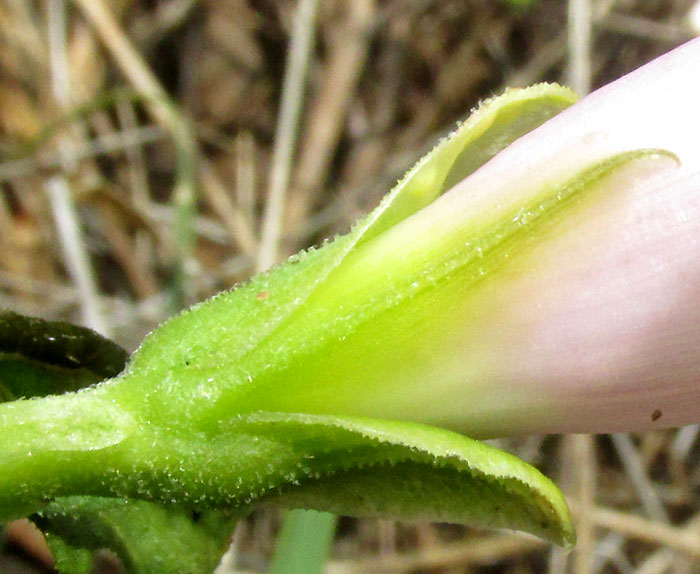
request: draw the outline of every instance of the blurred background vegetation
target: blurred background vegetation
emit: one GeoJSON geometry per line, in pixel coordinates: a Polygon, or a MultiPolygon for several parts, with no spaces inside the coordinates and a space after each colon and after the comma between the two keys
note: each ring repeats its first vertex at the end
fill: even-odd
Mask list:
{"type": "MultiPolygon", "coordinates": [[[[482,99],[505,89],[545,81],[565,82],[583,92],[609,82],[700,33],[700,2],[689,0],[0,0],[0,307],[52,319],[65,319],[92,327],[132,350],[149,330],[178,309],[230,287],[293,252],[341,232],[376,203],[409,166],[482,99]]],[[[559,479],[572,502],[581,539],[577,550],[568,557],[531,538],[446,525],[398,524],[384,520],[340,519],[328,573],[572,573],[607,572],[650,574],[700,572],[700,449],[696,426],[675,431],[599,437],[540,437],[500,443],[559,479]]],[[[276,511],[264,509],[239,526],[225,572],[265,572],[280,520],[276,511]]],[[[51,560],[41,542],[23,522],[6,528],[0,572],[51,572],[51,560]]],[[[120,571],[106,553],[102,572],[120,571]]]]}

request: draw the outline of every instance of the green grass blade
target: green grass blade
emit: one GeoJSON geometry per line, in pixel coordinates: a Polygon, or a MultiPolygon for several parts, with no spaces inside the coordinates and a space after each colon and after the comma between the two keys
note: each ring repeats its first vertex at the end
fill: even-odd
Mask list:
{"type": "Polygon", "coordinates": [[[336,516],[330,513],[307,510],[293,510],[287,514],[276,545],[275,552],[268,574],[320,574],[323,570],[330,550],[336,523],[336,516]]]}

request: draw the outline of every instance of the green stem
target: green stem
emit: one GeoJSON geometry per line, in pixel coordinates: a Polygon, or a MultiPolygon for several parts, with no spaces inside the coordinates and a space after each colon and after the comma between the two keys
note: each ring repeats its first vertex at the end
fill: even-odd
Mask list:
{"type": "Polygon", "coordinates": [[[95,387],[81,392],[38,399],[22,400],[0,405],[0,522],[29,514],[39,509],[67,488],[74,491],[94,491],[96,485],[90,482],[103,476],[105,459],[100,453],[111,452],[131,434],[136,426],[133,417],[116,405],[104,399],[100,387],[95,387]]]}
{"type": "Polygon", "coordinates": [[[118,380],[78,392],[0,404],[0,523],[36,512],[55,498],[77,495],[139,499],[203,510],[211,508],[243,508],[256,499],[276,489],[301,464],[305,455],[273,437],[257,436],[236,426],[235,421],[222,422],[222,426],[207,433],[182,419],[158,418],[146,415],[132,405],[126,409],[114,396],[113,390],[118,380]]]}

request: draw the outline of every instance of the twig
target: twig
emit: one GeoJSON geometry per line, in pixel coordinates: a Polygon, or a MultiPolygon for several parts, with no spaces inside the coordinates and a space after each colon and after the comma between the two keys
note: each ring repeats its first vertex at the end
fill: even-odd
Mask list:
{"type": "Polygon", "coordinates": [[[658,521],[668,523],[669,521],[666,511],[656,491],[647,476],[640,459],[639,454],[629,435],[620,433],[612,435],[613,443],[620,457],[627,474],[639,496],[642,504],[645,510],[649,516],[658,521]]]}
{"type": "Polygon", "coordinates": [[[154,45],[161,39],[178,27],[197,7],[199,0],[172,0],[168,2],[157,3],[153,12],[140,19],[134,29],[135,36],[139,39],[140,43],[144,42],[148,45],[154,45]]]}
{"type": "Polygon", "coordinates": [[[498,91],[500,92],[509,87],[524,87],[542,79],[546,75],[549,70],[557,65],[566,57],[567,49],[567,41],[566,34],[562,33],[561,34],[543,45],[523,67],[515,70],[508,75],[498,91]]]}
{"type": "MultiPolygon", "coordinates": [[[[56,306],[74,305],[80,298],[80,293],[74,285],[63,284],[50,281],[29,278],[25,276],[14,275],[0,270],[0,287],[15,289],[27,293],[43,296],[46,301],[52,301],[56,306]]],[[[166,318],[162,302],[162,296],[158,294],[138,302],[126,302],[123,298],[109,296],[102,293],[99,296],[101,304],[109,310],[111,316],[116,316],[116,310],[133,309],[132,315],[140,319],[146,319],[159,322],[166,318]]],[[[12,309],[17,308],[13,304],[12,309]]]]}
{"type": "Polygon", "coordinates": [[[693,558],[700,559],[700,537],[694,528],[678,527],[611,509],[609,508],[597,507],[592,510],[593,519],[598,526],[612,530],[628,536],[666,546],[673,549],[681,551],[693,558]]]}
{"type": "Polygon", "coordinates": [[[231,537],[231,541],[227,550],[222,557],[220,562],[213,574],[242,574],[236,567],[240,551],[240,543],[245,533],[246,525],[245,521],[243,520],[236,525],[236,529],[231,537]]]}
{"type": "Polygon", "coordinates": [[[267,200],[263,219],[261,241],[258,253],[257,264],[257,271],[266,269],[275,263],[278,257],[278,253],[285,199],[290,177],[292,157],[294,150],[308,65],[315,35],[315,19],[319,0],[299,0],[293,26],[290,51],[284,80],[281,104],[278,117],[267,200]]]}
{"type": "Polygon", "coordinates": [[[568,6],[569,10],[568,20],[569,50],[569,62],[568,81],[572,88],[582,96],[588,93],[591,88],[591,51],[592,17],[590,0],[569,0],[568,6]]]}
{"type": "Polygon", "coordinates": [[[257,184],[256,179],[256,148],[255,139],[250,132],[244,131],[237,135],[235,143],[236,185],[237,203],[242,215],[246,219],[248,228],[254,231],[256,223],[255,206],[256,188],[257,184]]]}
{"type": "Polygon", "coordinates": [[[577,534],[578,540],[576,550],[573,557],[573,574],[587,574],[591,573],[594,553],[595,529],[589,510],[595,504],[596,476],[596,464],[594,450],[595,445],[593,437],[589,435],[575,435],[570,438],[575,466],[576,496],[581,501],[581,505],[576,516],[577,534]]]}
{"type": "Polygon", "coordinates": [[[48,0],[47,4],[48,20],[49,52],[49,58],[51,74],[51,86],[54,99],[62,109],[70,109],[70,76],[66,50],[65,20],[64,3],[60,0],[48,0]]]}
{"type": "Polygon", "coordinates": [[[666,23],[627,14],[611,13],[598,22],[598,26],[602,29],[614,32],[618,34],[623,34],[648,40],[655,42],[664,42],[670,44],[679,44],[692,38],[694,34],[690,24],[682,25],[666,23]]]}
{"type": "Polygon", "coordinates": [[[357,574],[369,572],[377,573],[388,572],[395,574],[428,570],[438,568],[446,569],[452,566],[464,566],[468,564],[477,564],[481,567],[499,562],[512,557],[539,551],[547,545],[543,541],[520,535],[498,535],[490,537],[461,543],[455,543],[425,550],[368,558],[359,560],[331,561],[325,570],[329,574],[357,574]]]}
{"type": "Polygon", "coordinates": [[[615,532],[611,532],[604,536],[597,544],[594,553],[591,572],[596,573],[602,571],[604,567],[610,562],[618,569],[621,574],[626,574],[631,573],[633,569],[627,556],[624,551],[625,537],[619,533],[615,532]]]}
{"type": "Polygon", "coordinates": [[[252,222],[244,216],[235,204],[228,189],[219,178],[214,168],[208,160],[202,160],[200,167],[200,174],[202,185],[206,192],[208,201],[220,217],[230,236],[234,238],[243,253],[253,260],[256,251],[257,245],[253,231],[252,222]]]}
{"type": "Polygon", "coordinates": [[[42,152],[31,157],[7,161],[0,164],[0,183],[11,179],[29,175],[40,170],[50,170],[60,167],[67,158],[70,162],[77,162],[83,159],[138,147],[161,140],[165,137],[163,129],[157,126],[147,126],[117,133],[106,133],[88,142],[78,143],[67,152],[63,150],[42,152]]]}
{"type": "Polygon", "coordinates": [[[684,427],[679,430],[672,444],[671,451],[673,461],[684,461],[689,455],[698,438],[700,431],[700,425],[695,424],[684,427]]]}
{"type": "Polygon", "coordinates": [[[79,298],[84,324],[106,336],[110,335],[110,329],[100,310],[99,298],[91,269],[87,252],[79,230],[79,224],[73,203],[70,197],[70,191],[63,177],[55,176],[48,179],[44,185],[51,204],[53,214],[59,233],[60,240],[68,270],[79,292],[79,298]]]}
{"type": "MultiPolygon", "coordinates": [[[[150,195],[149,184],[146,165],[146,160],[141,146],[125,146],[125,150],[128,161],[128,178],[134,202],[138,204],[145,205],[150,202],[150,195]]],[[[138,124],[135,110],[131,102],[123,98],[118,101],[116,107],[116,111],[119,122],[122,128],[119,133],[128,132],[138,129],[138,124]]]]}
{"type": "MultiPolygon", "coordinates": [[[[199,171],[203,190],[212,206],[223,220],[231,236],[245,254],[252,256],[255,249],[255,241],[251,230],[247,227],[228,197],[225,188],[219,181],[211,165],[198,157],[196,141],[188,123],[120,28],[102,0],[74,0],[99,33],[120,68],[137,92],[147,100],[154,118],[172,134],[178,156],[177,178],[174,199],[178,213],[178,222],[176,230],[178,256],[176,274],[184,281],[184,268],[190,258],[194,240],[192,225],[195,209],[196,172],[199,171]]],[[[182,297],[185,286],[176,281],[176,287],[180,293],[176,297],[182,297]]]]}
{"type": "MultiPolygon", "coordinates": [[[[132,284],[142,297],[147,297],[158,291],[158,282],[153,272],[151,262],[153,257],[154,245],[152,239],[147,232],[142,229],[137,229],[134,234],[133,239],[129,241],[124,237],[120,243],[128,243],[129,252],[126,257],[121,257],[122,264],[129,275],[132,284]]],[[[126,174],[132,200],[135,205],[146,206],[151,203],[151,196],[147,170],[147,163],[143,148],[139,146],[130,146],[126,148],[126,174]]],[[[122,97],[116,104],[116,111],[120,126],[124,130],[131,130],[137,128],[138,124],[136,113],[132,102],[122,97]]],[[[104,210],[107,228],[110,229],[109,222],[119,218],[108,210],[104,210]]],[[[114,236],[118,239],[117,226],[112,225],[111,229],[114,236]]]]}
{"type": "MultiPolygon", "coordinates": [[[[63,175],[57,175],[46,180],[44,186],[48,196],[67,268],[80,294],[79,301],[84,324],[106,336],[110,336],[110,328],[101,311],[98,292],[88,254],[81,233],[79,220],[67,181],[63,175]]],[[[54,99],[63,110],[70,108],[70,76],[66,53],[65,16],[63,0],[49,0],[47,5],[48,11],[49,52],[50,58],[51,83],[54,99]]],[[[63,138],[61,149],[69,148],[70,143],[68,138],[63,138]]],[[[65,154],[62,163],[68,169],[72,163],[65,154]]]]}
{"type": "Polygon", "coordinates": [[[196,144],[188,124],[119,26],[104,0],[74,0],[83,14],[93,26],[124,74],[128,78],[135,90],[145,98],[154,117],[171,133],[177,152],[177,170],[175,190],[173,196],[178,215],[175,233],[177,258],[175,265],[173,292],[173,307],[179,308],[184,304],[186,289],[186,267],[192,251],[194,240],[192,226],[195,210],[195,190],[196,144]]]}
{"type": "Polygon", "coordinates": [[[355,87],[360,78],[371,38],[369,33],[375,12],[375,0],[353,0],[346,3],[347,17],[338,22],[331,32],[334,41],[330,42],[328,59],[315,100],[310,107],[303,137],[300,142],[299,159],[295,174],[293,186],[290,192],[288,211],[289,232],[293,233],[303,224],[317,199],[318,193],[326,178],[345,123],[349,108],[355,94],[355,87]]]}

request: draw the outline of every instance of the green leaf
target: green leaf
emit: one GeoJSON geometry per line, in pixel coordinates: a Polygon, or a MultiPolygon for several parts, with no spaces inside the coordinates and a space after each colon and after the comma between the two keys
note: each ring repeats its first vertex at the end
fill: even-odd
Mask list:
{"type": "Polygon", "coordinates": [[[278,443],[275,452],[293,452],[290,461],[277,459],[277,476],[265,476],[259,494],[291,507],[311,508],[343,514],[392,517],[401,520],[425,519],[435,521],[462,523],[491,528],[506,528],[527,531],[564,546],[571,546],[576,539],[565,500],[555,485],[537,470],[514,456],[459,434],[419,424],[343,417],[271,413],[258,413],[241,418],[236,424],[237,430],[278,443]]]}
{"type": "Polygon", "coordinates": [[[49,321],[20,315],[3,309],[0,313],[0,400],[10,400],[21,397],[42,396],[76,390],[102,380],[116,376],[124,367],[129,354],[115,343],[89,329],[60,321],[49,321]]]}
{"type": "Polygon", "coordinates": [[[59,572],[70,574],[90,574],[93,570],[93,551],[109,547],[119,556],[129,574],[199,574],[212,572],[219,562],[228,544],[234,523],[240,516],[234,516],[229,512],[213,512],[200,517],[179,508],[169,508],[138,500],[123,500],[89,497],[68,497],[54,501],[33,518],[45,534],[54,554],[59,572]]]}

